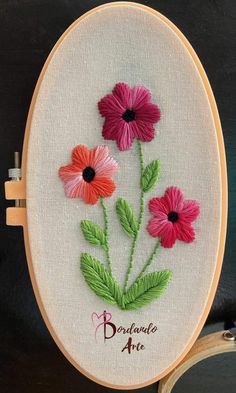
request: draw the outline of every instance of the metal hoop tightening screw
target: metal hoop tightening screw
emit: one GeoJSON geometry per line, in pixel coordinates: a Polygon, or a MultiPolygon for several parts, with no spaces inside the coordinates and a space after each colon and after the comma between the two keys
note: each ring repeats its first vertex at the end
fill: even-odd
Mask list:
{"type": "Polygon", "coordinates": [[[232,328],[224,332],[223,335],[224,340],[229,341],[236,341],[236,327],[232,328]]]}
{"type": "MultiPolygon", "coordinates": [[[[20,181],[21,179],[21,175],[20,160],[20,156],[19,152],[15,152],[14,155],[14,168],[11,168],[8,170],[8,174],[9,178],[13,181],[20,181]]],[[[20,200],[16,199],[15,201],[15,205],[16,207],[20,207],[20,200]]]]}

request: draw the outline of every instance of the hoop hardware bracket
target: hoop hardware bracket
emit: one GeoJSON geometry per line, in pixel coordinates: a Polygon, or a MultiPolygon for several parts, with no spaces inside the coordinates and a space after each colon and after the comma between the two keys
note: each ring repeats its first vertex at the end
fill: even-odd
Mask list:
{"type": "Polygon", "coordinates": [[[15,200],[15,206],[6,208],[6,221],[7,225],[20,226],[25,224],[26,220],[26,200],[25,183],[22,179],[20,164],[20,156],[19,152],[14,152],[14,167],[8,170],[8,175],[10,180],[5,182],[5,196],[7,200],[15,200]]]}

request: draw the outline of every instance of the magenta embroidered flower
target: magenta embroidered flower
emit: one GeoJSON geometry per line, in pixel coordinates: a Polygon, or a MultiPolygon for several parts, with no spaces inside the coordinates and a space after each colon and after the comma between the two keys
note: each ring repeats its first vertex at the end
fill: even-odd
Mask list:
{"type": "Polygon", "coordinates": [[[144,142],[150,142],[154,137],[154,124],[158,122],[160,118],[160,110],[158,106],[150,102],[151,98],[151,94],[149,90],[143,86],[136,86],[131,89],[127,83],[117,83],[111,93],[102,98],[98,104],[100,114],[105,118],[102,135],[106,140],[116,140],[118,148],[121,150],[128,150],[132,145],[134,138],[136,138],[144,142]]]}
{"type": "Polygon", "coordinates": [[[180,189],[176,187],[171,187],[166,189],[164,196],[160,198],[154,198],[149,201],[149,210],[154,216],[149,222],[147,228],[148,231],[151,236],[161,238],[161,245],[166,248],[171,248],[177,239],[189,243],[193,241],[195,237],[195,232],[191,224],[198,216],[200,212],[199,204],[193,200],[185,200],[184,195],[180,189]]]}
{"type": "Polygon", "coordinates": [[[72,152],[72,164],[59,168],[59,175],[63,182],[65,191],[67,197],[74,198],[81,197],[85,203],[91,204],[95,204],[99,198],[111,196],[115,190],[116,187],[114,182],[109,178],[118,168],[118,164],[113,158],[108,155],[109,151],[107,146],[98,146],[90,151],[85,145],[77,145],[72,152]]]}

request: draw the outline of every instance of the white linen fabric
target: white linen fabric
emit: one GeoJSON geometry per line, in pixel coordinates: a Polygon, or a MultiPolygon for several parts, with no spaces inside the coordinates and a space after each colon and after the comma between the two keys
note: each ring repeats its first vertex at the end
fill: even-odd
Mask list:
{"type": "Polygon", "coordinates": [[[199,73],[191,57],[180,39],[159,17],[137,7],[125,5],[104,8],[90,15],[74,26],[54,54],[43,79],[34,108],[28,147],[27,172],[27,205],[28,227],[33,266],[40,294],[51,325],[67,351],[79,365],[93,376],[110,384],[126,386],[142,384],[163,372],[178,358],[192,337],[205,308],[216,266],[221,222],[221,183],[219,157],[215,126],[207,96],[199,73]],[[110,154],[119,162],[119,171],[114,177],[117,189],[113,196],[105,200],[108,210],[110,225],[110,243],[114,275],[122,286],[128,265],[131,241],[123,232],[115,212],[115,202],[119,196],[127,199],[134,207],[136,214],[139,208],[139,162],[135,143],[130,151],[120,152],[113,141],[104,141],[101,133],[104,120],[98,112],[97,103],[103,96],[109,93],[117,82],[127,82],[131,87],[140,83],[152,91],[152,102],[161,108],[161,120],[156,126],[156,136],[152,142],[143,144],[145,165],[153,159],[161,159],[161,177],[157,186],[145,196],[145,215],[137,250],[131,282],[142,268],[155,243],[145,229],[150,215],[147,208],[147,202],[151,197],[162,196],[167,186],[175,185],[182,189],[187,199],[195,199],[200,203],[201,214],[195,223],[196,239],[191,245],[178,241],[172,249],[161,248],[149,271],[168,269],[173,271],[173,279],[165,293],[157,300],[137,311],[126,312],[106,304],[92,292],[86,283],[80,270],[79,261],[81,252],[86,251],[101,261],[105,261],[104,252],[86,242],[80,230],[80,220],[89,218],[103,227],[103,217],[100,205],[89,206],[79,199],[70,199],[65,197],[62,183],[58,176],[59,167],[70,163],[71,150],[78,144],[84,144],[91,148],[101,144],[109,146],[110,154]],[[138,326],[147,326],[151,321],[159,328],[155,334],[132,334],[133,344],[140,342],[145,346],[145,350],[128,352],[122,350],[128,340],[129,334],[117,334],[105,343],[100,329],[95,341],[95,329],[91,320],[92,312],[102,313],[104,309],[111,312],[113,322],[118,326],[129,327],[133,322],[138,326]]]}

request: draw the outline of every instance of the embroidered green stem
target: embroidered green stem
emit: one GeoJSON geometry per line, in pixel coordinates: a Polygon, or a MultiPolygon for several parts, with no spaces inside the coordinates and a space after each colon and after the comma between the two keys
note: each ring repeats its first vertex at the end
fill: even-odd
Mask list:
{"type": "Polygon", "coordinates": [[[130,258],[129,263],[129,267],[126,276],[124,288],[124,294],[127,290],[129,278],[132,272],[134,263],[134,255],[135,253],[137,240],[142,221],[144,210],[144,192],[141,185],[143,172],[144,170],[144,160],[142,146],[141,142],[137,139],[138,153],[139,151],[140,169],[140,185],[141,189],[140,200],[140,207],[138,220],[137,225],[137,229],[135,234],[133,238],[133,242],[132,242],[130,258]]]}
{"type": "Polygon", "coordinates": [[[141,278],[145,275],[144,274],[151,264],[156,256],[158,250],[161,244],[161,243],[160,239],[158,239],[154,248],[149,259],[148,260],[145,265],[138,277],[137,276],[136,282],[141,278]]]}
{"type": "Polygon", "coordinates": [[[106,244],[105,251],[107,259],[108,265],[108,269],[111,274],[112,272],[112,263],[110,255],[109,245],[108,230],[108,218],[107,209],[104,202],[103,198],[100,198],[100,203],[102,207],[103,211],[104,221],[104,232],[106,244]]]}

